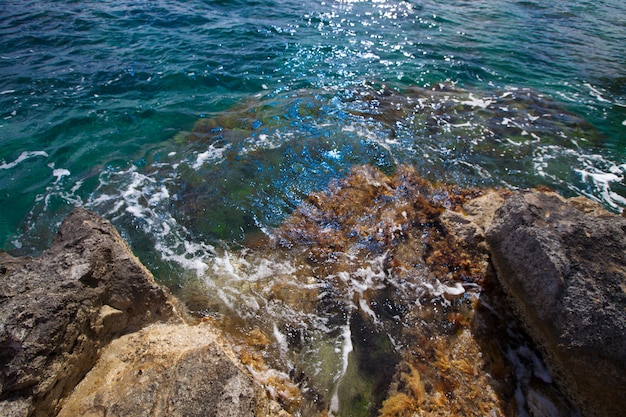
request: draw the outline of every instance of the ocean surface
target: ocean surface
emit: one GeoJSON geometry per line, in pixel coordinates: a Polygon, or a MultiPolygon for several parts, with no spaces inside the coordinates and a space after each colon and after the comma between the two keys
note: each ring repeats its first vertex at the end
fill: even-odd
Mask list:
{"type": "MultiPolygon", "coordinates": [[[[0,7],[0,240],[1,247],[27,253],[43,250],[50,242],[50,229],[76,204],[105,213],[112,211],[101,202],[110,198],[123,205],[108,217],[127,216],[120,224],[175,215],[161,199],[175,199],[180,190],[167,186],[168,179],[154,173],[158,164],[185,165],[217,188],[220,181],[238,191],[236,197],[227,189],[202,210],[231,211],[253,219],[256,226],[275,225],[311,190],[324,188],[330,178],[343,175],[354,163],[369,162],[386,167],[402,161],[415,165],[427,178],[471,185],[526,187],[545,184],[567,195],[585,194],[616,212],[626,205],[626,4],[615,0],[590,2],[494,1],[287,1],[273,2],[219,1],[153,2],[3,1],[0,7]],[[401,103],[407,115],[371,118],[377,111],[372,99],[360,101],[360,95],[387,89],[402,97],[408,88],[430,88],[442,84],[466,91],[454,100],[468,103],[465,113],[449,121],[445,114],[430,119],[439,129],[424,130],[424,121],[414,115],[417,102],[401,103]],[[174,139],[200,120],[219,116],[234,119],[231,127],[250,127],[235,143],[207,141],[182,145],[174,139]],[[476,116],[492,100],[492,114],[476,116]],[[259,174],[242,175],[243,164],[259,174]],[[261,108],[264,114],[245,116],[253,108],[261,108]],[[315,112],[298,112],[298,106],[315,108],[315,112]]],[[[424,102],[423,117],[446,104],[444,97],[424,102]]],[[[227,215],[214,214],[214,229],[233,227],[227,215]]],[[[236,235],[205,233],[203,241],[236,235]]]]}
{"type": "Polygon", "coordinates": [[[1,1],[0,11],[0,247],[14,255],[35,254],[48,247],[61,220],[75,206],[83,206],[111,220],[158,279],[175,289],[198,277],[213,284],[226,305],[238,304],[245,296],[229,292],[226,277],[259,281],[291,268],[277,260],[239,258],[238,268],[233,262],[247,238],[271,234],[311,192],[320,191],[358,165],[371,165],[389,174],[401,165],[411,165],[424,179],[467,187],[524,188],[545,185],[567,196],[585,195],[617,214],[626,204],[626,4],[623,0],[569,1],[338,1],[304,0],[264,1],[226,0],[154,1],[1,1]]]}

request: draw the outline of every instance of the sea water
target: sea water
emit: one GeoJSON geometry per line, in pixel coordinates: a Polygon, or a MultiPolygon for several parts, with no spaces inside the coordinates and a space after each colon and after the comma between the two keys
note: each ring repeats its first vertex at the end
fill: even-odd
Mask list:
{"type": "MultiPolygon", "coordinates": [[[[283,319],[282,327],[263,324],[284,361],[303,361],[290,352],[284,317],[289,316],[311,328],[313,360],[299,366],[311,368],[331,412],[338,412],[338,381],[350,372],[347,359],[352,350],[350,314],[329,329],[327,320],[292,308],[294,303],[274,304],[270,289],[274,283],[286,301],[290,287],[311,304],[323,289],[308,265],[282,255],[249,249],[251,242],[271,235],[314,192],[319,192],[360,165],[370,165],[388,174],[407,164],[428,180],[468,187],[526,188],[543,184],[567,196],[584,195],[619,213],[626,205],[626,5],[616,0],[595,2],[485,1],[199,1],[181,1],[2,1],[0,13],[0,244],[14,255],[35,254],[48,247],[59,223],[74,206],[84,206],[111,220],[159,280],[175,290],[197,291],[216,301],[199,301],[198,311],[217,317],[238,306],[236,325],[251,327],[260,309],[283,319]]],[[[377,321],[362,292],[383,285],[381,259],[373,256],[356,264],[349,275],[337,273],[331,279],[342,284],[342,309],[358,310],[377,321]]],[[[429,282],[409,289],[436,297],[468,288],[429,282]]]]}

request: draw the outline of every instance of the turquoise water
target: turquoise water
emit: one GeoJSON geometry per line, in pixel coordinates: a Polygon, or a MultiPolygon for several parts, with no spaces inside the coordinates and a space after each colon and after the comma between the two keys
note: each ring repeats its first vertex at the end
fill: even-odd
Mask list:
{"type": "Polygon", "coordinates": [[[312,191],[319,191],[357,165],[369,164],[391,174],[399,164],[409,164],[429,180],[472,186],[519,188],[547,185],[568,196],[585,195],[618,213],[626,204],[626,4],[619,0],[556,2],[532,1],[225,1],[120,1],[0,1],[0,247],[14,254],[34,254],[48,247],[58,224],[74,206],[85,206],[111,220],[158,278],[174,288],[193,278],[203,278],[232,306],[247,300],[241,281],[266,279],[290,271],[290,265],[262,257],[251,262],[237,252],[244,240],[271,233],[312,191]]]}
{"type": "MultiPolygon", "coordinates": [[[[537,1],[411,2],[394,1],[170,2],[19,2],[3,1],[1,6],[0,85],[0,243],[5,249],[29,252],[44,249],[50,239],[48,230],[76,203],[98,210],[97,200],[104,194],[111,196],[128,189],[123,180],[111,185],[111,177],[128,177],[129,170],[152,176],[158,155],[177,152],[167,163],[183,163],[206,150],[207,144],[182,146],[172,140],[182,131],[190,131],[197,119],[229,114],[234,118],[255,106],[274,106],[273,115],[266,111],[265,134],[251,128],[248,139],[256,155],[238,155],[241,164],[207,160],[198,175],[209,176],[211,169],[226,179],[226,187],[238,187],[240,199],[231,200],[228,189],[217,190],[210,210],[239,211],[234,217],[251,217],[258,227],[277,222],[310,189],[319,189],[354,163],[377,161],[380,166],[407,161],[421,168],[425,176],[467,184],[519,186],[549,185],[566,194],[585,194],[617,212],[626,204],[624,177],[626,154],[626,84],[625,80],[626,8],[621,1],[550,3],[537,1]],[[373,101],[359,101],[359,95],[385,88],[402,97],[407,88],[432,86],[442,83],[470,91],[481,100],[526,89],[551,101],[556,113],[567,112],[591,125],[581,129],[571,125],[562,144],[541,137],[524,155],[515,154],[514,144],[492,153],[466,146],[495,121],[460,119],[455,124],[476,123],[475,128],[431,135],[415,126],[414,115],[397,116],[395,120],[368,120],[373,101]],[[240,176],[243,164],[274,171],[262,175],[263,196],[258,184],[240,176]],[[320,110],[313,114],[294,114],[295,96],[320,110]],[[321,175],[323,161],[312,154],[333,150],[326,173],[321,175]],[[255,133],[282,138],[272,143],[255,143],[255,133]],[[347,107],[371,106],[359,115],[347,107]],[[527,164],[514,163],[522,157],[530,158],[527,164]],[[297,173],[282,169],[299,165],[297,173]],[[339,135],[340,149],[331,142],[339,135]]],[[[230,221],[216,216],[212,229],[230,221]]],[[[206,233],[207,240],[230,235],[206,233]]],[[[490,118],[506,118],[506,109],[490,118]]],[[[424,112],[440,106],[435,99],[424,112]]],[[[242,153],[244,143],[230,150],[242,153]]]]}

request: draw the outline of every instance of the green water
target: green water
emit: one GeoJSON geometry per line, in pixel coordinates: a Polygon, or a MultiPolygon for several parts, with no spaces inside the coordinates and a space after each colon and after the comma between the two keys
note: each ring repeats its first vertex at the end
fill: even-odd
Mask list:
{"type": "MultiPolygon", "coordinates": [[[[545,96],[566,110],[587,121],[597,132],[565,132],[577,141],[575,158],[561,158],[559,149],[542,151],[541,157],[562,165],[553,173],[523,181],[512,181],[492,166],[485,167],[489,183],[529,186],[542,181],[565,193],[589,195],[617,212],[624,203],[624,163],[626,151],[624,88],[625,13],[622,2],[571,2],[563,5],[540,2],[399,2],[395,1],[216,2],[45,2],[3,2],[1,11],[0,84],[0,166],[1,208],[0,239],[6,249],[15,250],[21,241],[24,252],[42,250],[49,240],[44,229],[58,222],[73,204],[88,205],[99,197],[99,185],[110,175],[124,172],[165,151],[178,151],[178,162],[190,156],[172,140],[180,131],[191,130],[196,120],[230,112],[232,118],[241,117],[238,106],[253,106],[273,100],[287,102],[295,94],[317,106],[315,120],[291,113],[287,103],[276,104],[274,117],[287,116],[287,125],[274,127],[295,146],[300,146],[302,131],[312,141],[306,147],[324,146],[324,140],[346,127],[364,126],[369,121],[338,115],[337,103],[363,86],[385,87],[402,95],[406,88],[453,84],[480,97],[524,88],[545,96]],[[25,152],[45,152],[46,156],[18,159],[25,152]],[[68,170],[70,175],[54,176],[54,169],[68,170]]],[[[361,146],[363,131],[356,129],[346,138],[347,158],[327,175],[316,176],[319,161],[294,155],[303,169],[297,176],[312,177],[287,197],[292,203],[311,189],[323,187],[329,178],[345,171],[352,163],[376,159],[362,154],[377,151],[361,146]]],[[[432,165],[460,171],[449,179],[463,183],[483,182],[480,175],[448,165],[443,156],[432,165]]],[[[271,187],[284,189],[283,183],[293,179],[276,173],[263,179],[271,187]]],[[[421,156],[409,155],[415,165],[429,165],[434,153],[425,151],[421,156]]],[[[416,152],[405,143],[392,149],[396,159],[416,152]]],[[[466,136],[452,144],[429,144],[436,152],[472,139],[466,136]]],[[[388,136],[388,127],[366,127],[370,135],[388,136]]],[[[482,151],[467,148],[460,156],[471,160],[482,151]]],[[[412,131],[413,148],[420,147],[422,131],[412,131]]],[[[254,194],[249,182],[233,194],[254,194]]],[[[212,164],[228,178],[230,168],[212,164]]],[[[258,154],[273,152],[255,144],[258,154]]],[[[285,198],[279,191],[266,199],[285,198]]],[[[280,218],[285,208],[272,208],[280,218]]],[[[226,196],[220,205],[233,205],[226,196]]],[[[489,156],[497,166],[498,154],[489,156]]]]}

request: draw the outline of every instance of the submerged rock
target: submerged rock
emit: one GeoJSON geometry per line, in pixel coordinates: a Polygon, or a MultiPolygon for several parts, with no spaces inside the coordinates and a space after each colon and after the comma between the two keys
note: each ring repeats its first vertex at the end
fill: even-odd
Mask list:
{"type": "Polygon", "coordinates": [[[423,179],[410,166],[400,166],[394,175],[387,176],[371,167],[355,167],[347,177],[330,185],[327,191],[313,194],[275,232],[274,238],[277,246],[292,253],[299,253],[313,267],[313,276],[321,283],[318,309],[343,315],[350,326],[351,351],[348,357],[346,373],[338,382],[339,415],[393,416],[462,414],[468,416],[505,415],[491,382],[487,362],[480,356],[481,347],[471,332],[479,293],[487,268],[485,251],[475,250],[458,239],[443,214],[460,210],[483,193],[479,190],[433,184],[423,179]],[[372,262],[380,258],[380,267],[372,262]]]}
{"type": "Polygon", "coordinates": [[[493,223],[486,233],[498,277],[530,335],[535,339],[544,351],[551,370],[586,416],[620,416],[626,408],[626,398],[623,394],[626,384],[626,219],[609,213],[587,199],[580,198],[565,200],[553,193],[528,192],[514,195],[497,211],[493,223]]]}

